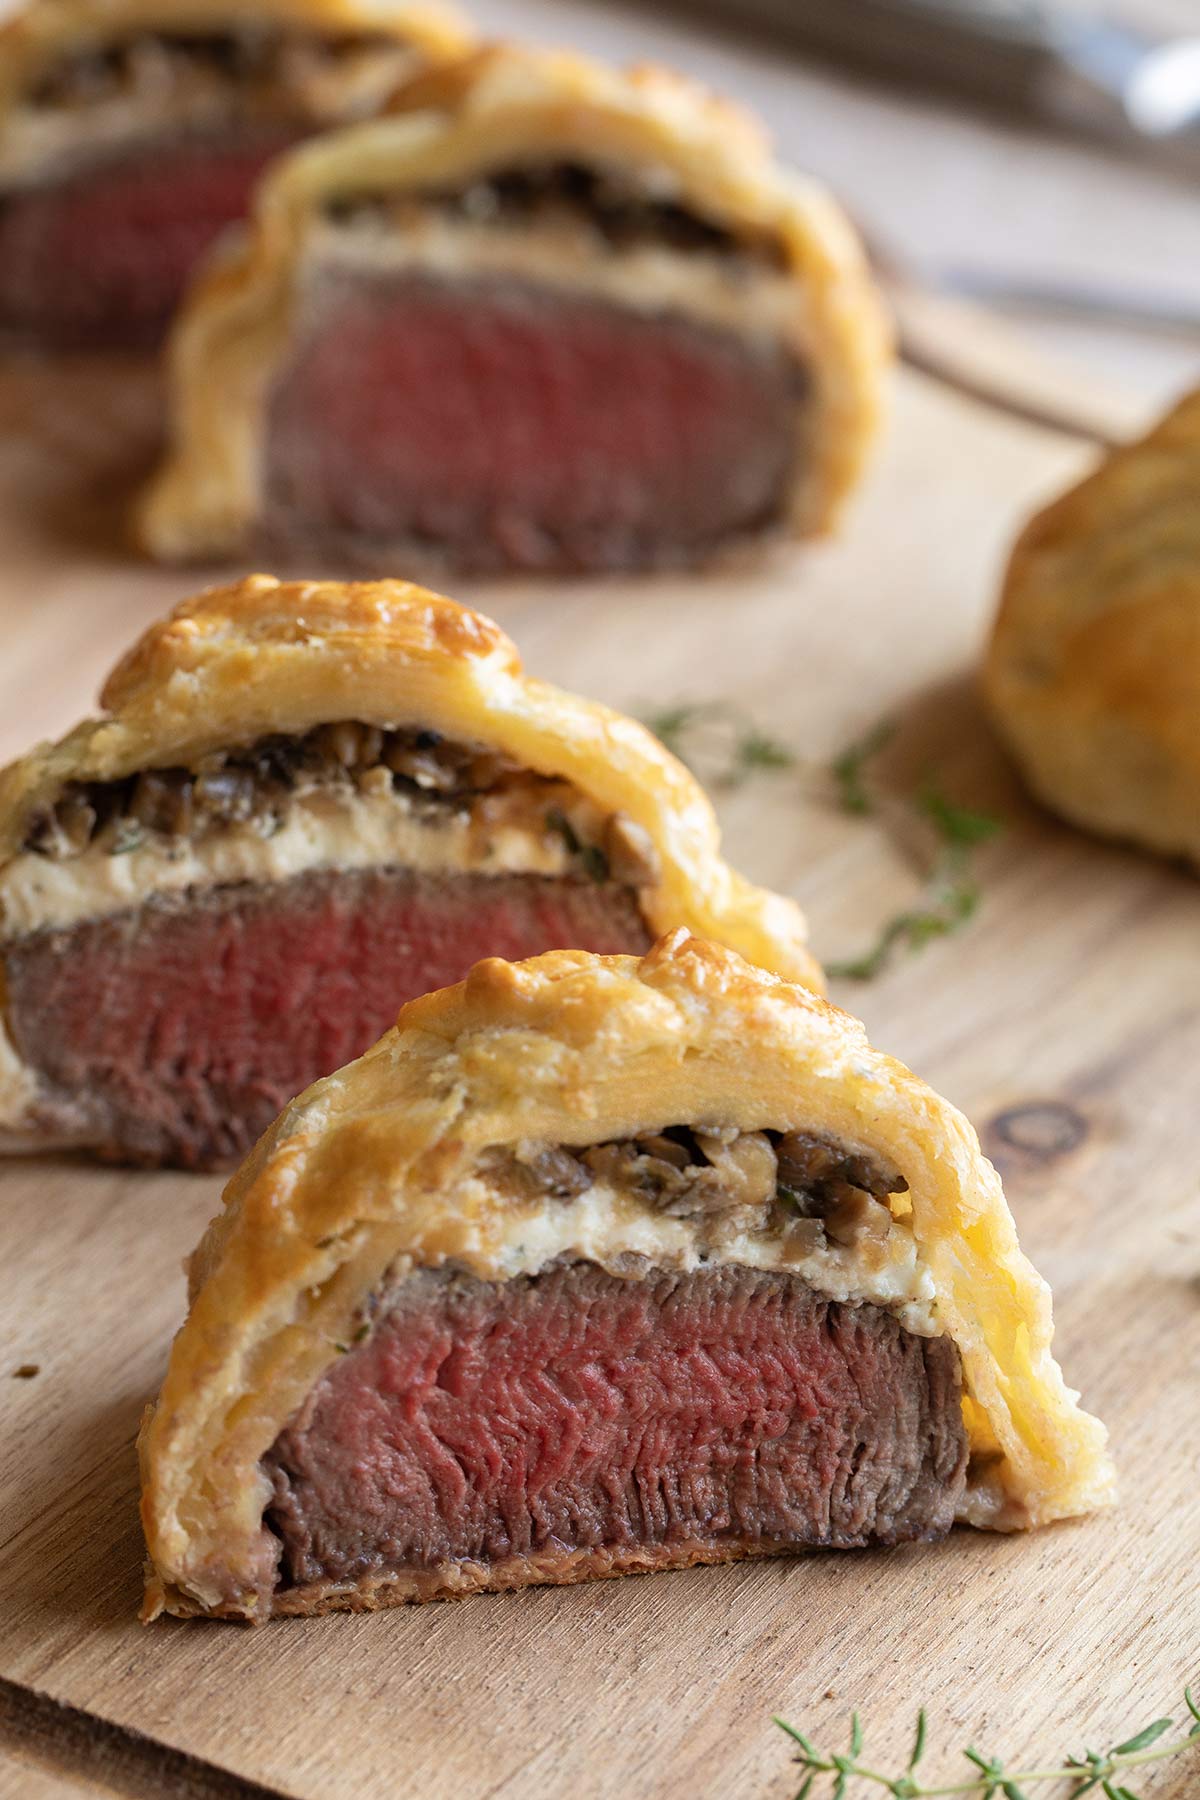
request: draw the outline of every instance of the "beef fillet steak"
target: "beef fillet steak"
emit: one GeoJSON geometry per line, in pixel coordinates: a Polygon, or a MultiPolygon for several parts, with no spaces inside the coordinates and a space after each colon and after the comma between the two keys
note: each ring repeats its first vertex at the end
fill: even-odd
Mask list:
{"type": "Polygon", "coordinates": [[[297,139],[295,131],[248,131],[160,147],[153,156],[140,149],[104,159],[65,178],[0,195],[0,334],[61,349],[137,348],[156,345],[166,329],[198,261],[227,226],[245,215],[254,186],[266,163],[297,139]]]}
{"type": "Polygon", "coordinates": [[[617,883],[526,875],[429,875],[399,868],[307,873],[282,882],[240,885],[148,900],[141,908],[21,937],[2,953],[11,1039],[41,1088],[39,1123],[49,1134],[86,1143],[116,1159],[203,1169],[227,1167],[246,1152],[287,1102],[317,1079],[361,1054],[392,1023],[401,1002],[459,979],[486,954],[519,957],[562,946],[609,952],[645,949],[650,941],[633,892],[617,883]]]}
{"type": "Polygon", "coordinates": [[[467,281],[334,270],[321,273],[310,285],[290,358],[275,380],[266,423],[267,543],[285,555],[329,553],[367,566],[389,552],[451,555],[456,566],[474,571],[619,569],[693,562],[725,543],[765,531],[782,520],[796,459],[796,417],[805,386],[802,370],[784,350],[670,313],[648,313],[504,279],[467,281]]]}
{"type": "Polygon", "coordinates": [[[464,1565],[476,1565],[494,1581],[531,1564],[542,1580],[761,1554],[933,1539],[949,1531],[964,1487],[967,1460],[958,1353],[950,1339],[917,1337],[877,1305],[832,1303],[794,1276],[724,1265],[678,1275],[648,1268],[625,1280],[582,1261],[502,1284],[424,1271],[378,1297],[369,1337],[337,1361],[264,1460],[274,1493],[265,1521],[281,1542],[276,1610],[287,1610],[288,1589],[393,1582],[416,1597],[429,1597],[464,1565]]]}

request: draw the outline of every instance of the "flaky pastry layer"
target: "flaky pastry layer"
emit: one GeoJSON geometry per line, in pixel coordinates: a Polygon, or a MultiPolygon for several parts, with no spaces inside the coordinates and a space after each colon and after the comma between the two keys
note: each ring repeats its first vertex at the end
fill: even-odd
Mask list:
{"type": "Polygon", "coordinates": [[[306,259],[328,203],[340,197],[458,189],[487,174],[550,159],[630,172],[715,224],[773,242],[792,285],[792,305],[782,335],[809,373],[813,390],[803,409],[789,524],[800,535],[828,530],[859,476],[878,421],[888,341],[881,308],[852,227],[826,192],[780,169],[753,121],[686,82],[654,69],[621,74],[576,56],[496,48],[434,70],[400,91],[393,116],[327,135],[278,162],[260,189],[252,233],[240,250],[217,258],[195,288],[176,329],[171,348],[172,446],[139,511],[139,534],[152,555],[179,561],[232,553],[251,534],[261,511],[265,409],[273,379],[287,351],[306,259]]]}
{"type": "MultiPolygon", "coordinates": [[[[262,1526],[268,1492],[259,1462],[346,1342],[368,1296],[413,1268],[452,1265],[483,1279],[507,1280],[510,1236],[562,1202],[488,1193],[469,1177],[484,1152],[529,1141],[584,1146],[691,1122],[709,1129],[812,1131],[899,1171],[908,1183],[909,1224],[933,1288],[938,1322],[960,1351],[973,1467],[962,1517],[998,1529],[1039,1524],[1106,1504],[1114,1491],[1103,1426],[1079,1409],[1053,1358],[1050,1293],[1021,1253],[998,1178],[967,1121],[906,1069],[869,1047],[861,1024],[816,997],[679,930],[641,960],[558,951],[521,964],[481,962],[464,983],[405,1006],[396,1027],[359,1061],[314,1086],[287,1110],[226,1188],[225,1207],[193,1257],[191,1314],[175,1342],[163,1391],[142,1428],[143,1518],[152,1567],[147,1609],[263,1617],[271,1610],[277,1542],[262,1526]]],[[[626,1247],[641,1251],[644,1202],[631,1201],[616,1222],[626,1247]]],[[[313,1593],[313,1606],[389,1603],[386,1586],[360,1600],[313,1593]]]]}
{"type": "Polygon", "coordinates": [[[1145,438],[1108,455],[1093,473],[1030,521],[1013,550],[985,671],[986,690],[992,712],[1034,790],[1046,803],[1082,827],[1200,861],[1200,388],[1183,399],[1145,438]]]}

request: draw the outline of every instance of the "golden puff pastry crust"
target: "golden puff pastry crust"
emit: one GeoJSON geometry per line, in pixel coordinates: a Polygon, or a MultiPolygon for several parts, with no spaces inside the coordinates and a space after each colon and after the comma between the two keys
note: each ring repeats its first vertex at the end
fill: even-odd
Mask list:
{"type": "Polygon", "coordinates": [[[177,326],[171,349],[172,446],[139,511],[139,535],[150,553],[168,562],[231,554],[253,532],[262,504],[264,418],[273,379],[287,352],[308,248],[325,208],[342,196],[397,196],[462,188],[493,173],[549,160],[624,171],[665,187],[681,206],[722,228],[772,245],[790,287],[779,336],[810,374],[812,394],[804,407],[788,523],[798,535],[830,529],[859,478],[878,423],[890,340],[881,305],[850,223],[822,187],[781,169],[754,120],[685,80],[653,67],[621,73],[578,56],[496,46],[429,72],[398,91],[390,116],[326,136],[279,163],[261,187],[252,233],[242,249],[214,261],[197,282],[177,326]]]}
{"type": "MultiPolygon", "coordinates": [[[[603,1144],[684,1123],[724,1133],[814,1132],[904,1176],[908,1283],[929,1334],[948,1333],[960,1354],[971,1463],[960,1518],[1002,1529],[1040,1524],[1108,1504],[1114,1491],[1103,1426],[1079,1409],[1053,1358],[1050,1293],[1021,1253],[999,1181],[966,1120],[900,1064],[870,1048],[861,1024],[823,1001],[680,929],[641,959],[556,952],[519,964],[483,961],[463,983],[405,1006],[395,1028],[358,1062],[314,1086],[285,1112],[227,1187],[224,1206],[191,1262],[191,1313],[175,1341],[163,1390],[141,1431],[142,1511],[150,1559],[147,1610],[239,1616],[384,1604],[413,1595],[394,1586],[272,1597],[275,1545],[262,1526],[267,1493],[259,1462],[355,1333],[366,1298],[399,1272],[449,1267],[503,1283],[542,1253],[579,1255],[625,1276],[631,1250],[655,1263],[696,1266],[695,1228],[627,1196],[546,1237],[547,1219],[571,1216],[563,1200],[489,1193],[471,1174],[498,1146],[603,1144]]],[[[704,1253],[704,1260],[805,1271],[773,1240],[748,1232],[704,1253]]],[[[870,1291],[870,1264],[851,1251],[814,1278],[831,1292],[870,1291]]],[[[477,1569],[464,1573],[460,1587],[512,1584],[477,1569]]],[[[585,1562],[569,1579],[608,1571],[585,1562]]]]}
{"type": "Polygon", "coordinates": [[[1200,394],[1190,393],[1141,440],[1109,454],[1092,474],[1031,520],[1013,549],[985,670],[986,691],[992,714],[1034,791],[1048,805],[1079,826],[1200,862],[1200,394]]]}

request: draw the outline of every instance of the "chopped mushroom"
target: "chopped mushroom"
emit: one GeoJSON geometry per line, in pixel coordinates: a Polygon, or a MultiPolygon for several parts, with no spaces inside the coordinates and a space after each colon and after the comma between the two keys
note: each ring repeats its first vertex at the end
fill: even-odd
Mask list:
{"type": "Polygon", "coordinates": [[[500,1167],[516,1177],[520,1189],[569,1200],[598,1180],[631,1194],[666,1216],[705,1222],[705,1241],[718,1246],[741,1234],[785,1230],[794,1253],[801,1256],[818,1251],[827,1241],[845,1248],[884,1244],[894,1224],[886,1196],[906,1190],[904,1178],[864,1155],[808,1133],[739,1132],[731,1128],[694,1129],[676,1126],[638,1137],[601,1143],[574,1150],[563,1146],[521,1144],[500,1156],[500,1167]]]}
{"type": "MultiPolygon", "coordinates": [[[[273,735],[246,746],[204,754],[193,766],[150,769],[110,782],[73,782],[29,820],[24,848],[57,861],[79,854],[98,841],[109,853],[130,848],[146,831],[172,840],[238,824],[267,832],[275,828],[292,796],[319,790],[351,790],[376,797],[393,791],[424,816],[444,817],[448,811],[475,808],[483,817],[490,803],[510,804],[515,794],[528,792],[531,811],[544,816],[546,797],[563,797],[565,783],[537,775],[491,748],[447,740],[434,730],[418,727],[386,729],[359,721],[341,720],[319,725],[302,736],[273,735]]],[[[611,840],[622,870],[615,878],[632,886],[658,879],[657,857],[648,835],[630,821],[616,817],[593,824],[590,830],[611,840]]],[[[596,881],[610,878],[609,856],[571,827],[567,845],[580,870],[596,881]]]]}

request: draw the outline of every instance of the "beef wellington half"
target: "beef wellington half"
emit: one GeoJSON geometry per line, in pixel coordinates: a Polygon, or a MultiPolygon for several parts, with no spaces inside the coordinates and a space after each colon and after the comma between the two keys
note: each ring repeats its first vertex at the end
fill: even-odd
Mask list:
{"type": "Polygon", "coordinates": [[[368,116],[409,76],[432,61],[461,53],[469,40],[455,18],[434,6],[396,4],[389,0],[62,0],[34,0],[0,32],[0,334],[45,346],[95,348],[152,344],[162,336],[197,261],[225,226],[244,217],[255,183],[269,160],[316,132],[368,116]]]}
{"type": "Polygon", "coordinates": [[[224,1208],[191,1262],[191,1308],[140,1441],[150,1575],[146,1611],[247,1617],[353,1608],[761,1556],[939,1538],[957,1521],[1001,1530],[1036,1525],[1106,1504],[1113,1490],[1102,1425],[1079,1409],[1052,1356],[1050,1294],[1021,1253],[998,1179],[966,1120],[899,1064],[871,1049],[857,1020],[681,929],[640,959],[557,951],[520,964],[485,960],[457,987],[411,1002],[375,1048],[292,1103],[228,1186],[224,1208]]]}
{"type": "Polygon", "coordinates": [[[850,226],[824,193],[779,169],[752,121],[663,72],[623,75],[573,57],[493,49],[432,70],[399,93],[393,115],[323,138],[277,164],[260,189],[252,235],[238,256],[220,260],[191,296],[173,344],[173,447],[141,510],[141,533],[150,552],[168,561],[248,554],[349,568],[447,566],[462,570],[588,571],[696,563],[721,547],[776,531],[806,534],[826,529],[857,477],[875,422],[886,342],[878,303],[850,226]]]}
{"type": "Polygon", "coordinates": [[[713,810],[689,773],[634,721],[525,677],[514,646],[491,621],[407,583],[283,585],[263,575],[188,602],[146,634],[107,680],[103,715],[0,772],[0,1146],[76,1145],[119,1159],[205,1168],[232,1164],[302,1088],[363,1052],[393,1020],[402,1001],[461,978],[482,955],[521,957],[557,947],[641,953],[663,929],[686,923],[799,980],[820,981],[794,904],[748,886],[722,862],[713,810]]]}

